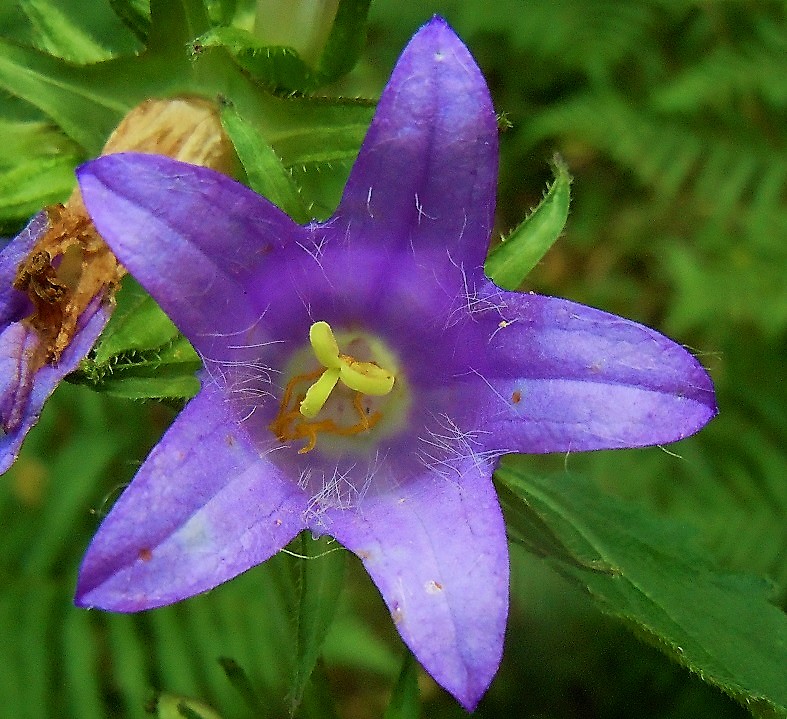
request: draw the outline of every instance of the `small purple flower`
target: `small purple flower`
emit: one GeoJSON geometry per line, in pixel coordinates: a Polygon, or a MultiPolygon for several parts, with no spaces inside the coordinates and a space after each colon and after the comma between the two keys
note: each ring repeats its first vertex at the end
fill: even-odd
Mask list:
{"type": "Polygon", "coordinates": [[[0,474],[4,473],[15,460],[27,432],[36,423],[45,402],[65,375],[73,371],[89,351],[108,320],[111,309],[98,295],[92,299],[76,321],[75,331],[68,344],[57,357],[52,357],[46,340],[31,322],[31,317],[36,311],[27,294],[13,287],[21,265],[27,261],[37,244],[52,226],[46,211],[42,211],[36,215],[17,237],[13,238],[0,252],[0,474]]]}
{"type": "Polygon", "coordinates": [[[401,636],[426,669],[469,710],[475,706],[496,672],[501,656],[508,604],[508,556],[505,528],[491,479],[498,457],[507,452],[547,453],[649,445],[674,441],[694,433],[716,414],[712,383],[692,355],[652,329],[566,300],[500,290],[482,274],[492,225],[497,174],[497,128],[487,85],[467,49],[442,20],[433,19],[413,38],[392,73],[335,215],[328,222],[298,226],[268,201],[217,173],[154,156],[114,155],[87,164],[78,172],[83,196],[98,229],[126,267],[141,281],[203,356],[202,389],[176,420],[99,529],[85,557],[77,589],[78,605],[128,612],[157,607],[203,592],[268,559],[303,529],[332,536],[360,557],[386,602],[401,636]]]}

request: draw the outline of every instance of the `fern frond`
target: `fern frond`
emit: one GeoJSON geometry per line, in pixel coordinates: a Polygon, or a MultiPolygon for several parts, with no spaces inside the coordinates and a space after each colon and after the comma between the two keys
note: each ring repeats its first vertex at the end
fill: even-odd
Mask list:
{"type": "Polygon", "coordinates": [[[598,79],[608,77],[616,65],[626,58],[641,53],[645,44],[649,44],[658,22],[658,11],[646,3],[628,3],[615,0],[601,0],[591,3],[580,0],[554,0],[550,2],[530,2],[462,3],[458,10],[458,25],[464,33],[489,32],[503,35],[512,49],[552,61],[560,68],[576,70],[598,79]]]}
{"type": "Polygon", "coordinates": [[[703,105],[722,110],[739,100],[753,96],[758,97],[774,108],[784,109],[787,105],[787,46],[775,49],[757,44],[739,49],[723,46],[717,47],[706,57],[655,91],[653,95],[654,106],[659,110],[671,112],[694,112],[703,105]]]}
{"type": "Polygon", "coordinates": [[[689,193],[708,207],[708,214],[724,216],[735,211],[746,201],[756,196],[762,205],[766,199],[773,198],[773,206],[759,208],[764,212],[778,212],[779,179],[783,165],[777,154],[761,139],[755,136],[732,138],[672,117],[666,117],[627,103],[621,97],[611,94],[585,94],[552,107],[537,115],[523,130],[525,140],[534,143],[560,136],[566,143],[579,140],[597,152],[608,155],[625,170],[633,172],[645,186],[652,188],[662,200],[672,200],[679,192],[689,193]]]}

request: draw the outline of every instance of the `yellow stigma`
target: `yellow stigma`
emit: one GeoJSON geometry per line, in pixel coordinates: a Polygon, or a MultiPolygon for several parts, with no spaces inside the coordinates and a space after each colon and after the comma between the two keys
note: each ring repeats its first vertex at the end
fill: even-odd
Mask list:
{"type": "Polygon", "coordinates": [[[394,374],[371,362],[362,362],[348,355],[340,354],[338,344],[328,322],[321,321],[313,324],[310,329],[309,335],[311,346],[316,357],[326,370],[308,390],[304,399],[300,405],[300,411],[305,417],[312,418],[316,417],[339,380],[349,388],[364,395],[383,396],[391,392],[394,382],[394,374]]]}
{"type": "Polygon", "coordinates": [[[323,369],[296,375],[291,378],[286,387],[279,411],[270,428],[281,441],[303,438],[309,441],[299,452],[304,453],[314,448],[318,434],[323,432],[340,436],[352,436],[369,430],[377,424],[383,415],[379,410],[371,411],[363,407],[363,396],[381,397],[392,392],[395,380],[395,373],[372,362],[359,360],[352,356],[340,352],[338,343],[328,322],[320,321],[310,325],[309,340],[313,354],[323,369]],[[335,417],[316,419],[339,383],[352,391],[352,409],[358,420],[349,425],[337,423],[335,417]],[[297,387],[305,382],[311,382],[303,395],[297,387]]]}

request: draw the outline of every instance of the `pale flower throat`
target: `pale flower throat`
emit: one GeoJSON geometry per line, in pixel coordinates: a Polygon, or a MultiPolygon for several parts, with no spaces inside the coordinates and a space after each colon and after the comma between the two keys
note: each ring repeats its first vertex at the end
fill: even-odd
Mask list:
{"type": "Polygon", "coordinates": [[[361,360],[349,354],[340,353],[338,342],[329,324],[322,320],[311,325],[309,332],[310,352],[306,351],[309,363],[313,365],[315,357],[320,366],[316,369],[293,374],[286,385],[278,412],[269,427],[280,441],[304,439],[308,442],[299,451],[300,455],[315,448],[319,434],[350,438],[369,432],[382,420],[389,402],[376,400],[391,394],[396,381],[395,363],[393,357],[380,342],[363,335],[350,335],[346,337],[348,346],[357,346],[376,361],[361,360]],[[392,369],[385,368],[377,362],[381,362],[392,369]]]}

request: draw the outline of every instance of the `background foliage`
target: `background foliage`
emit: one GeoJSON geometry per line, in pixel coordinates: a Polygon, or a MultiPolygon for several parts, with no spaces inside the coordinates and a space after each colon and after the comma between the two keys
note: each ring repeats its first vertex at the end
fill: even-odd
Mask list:
{"type": "MultiPolygon", "coordinates": [[[[467,42],[488,78],[503,125],[498,230],[507,234],[539,201],[557,150],[573,175],[571,211],[564,234],[529,275],[523,287],[592,304],[654,326],[692,347],[716,380],[721,415],[699,435],[669,448],[509,460],[499,478],[512,536],[512,613],[503,667],[478,712],[482,716],[585,717],[730,717],[787,715],[784,623],[769,613],[787,607],[787,472],[784,365],[787,345],[787,147],[787,13],[783,2],[666,0],[534,0],[372,3],[359,62],[351,73],[328,57],[309,75],[293,53],[274,51],[264,62],[247,39],[253,10],[249,3],[214,0],[152,3],[138,2],[63,2],[2,0],[0,7],[0,224],[9,236],[39,207],[69,196],[74,164],[97,153],[107,133],[129,107],[146,96],[195,89],[231,100],[226,119],[253,186],[276,173],[253,173],[265,161],[286,172],[292,214],[329,215],[371,115],[369,102],[330,103],[289,95],[299,87],[322,96],[376,97],[405,41],[434,11],[444,15],[467,42]],[[641,568],[658,552],[667,568],[653,607],[640,608],[641,568]],[[717,645],[709,646],[702,624],[721,626],[717,645]],[[732,603],[742,596],[752,610],[732,620],[732,603]],[[702,657],[678,637],[681,628],[698,642],[702,657]],[[685,594],[669,583],[688,571],[685,594]],[[636,542],[620,539],[631,526],[636,542]],[[623,591],[609,577],[623,577],[623,591]]],[[[139,616],[113,616],[75,610],[70,602],[79,561],[96,524],[173,416],[172,404],[134,402],[134,380],[158,372],[175,337],[164,323],[161,341],[143,348],[99,352],[81,378],[89,384],[120,376],[108,393],[64,385],[52,400],[15,466],[0,482],[0,705],[8,717],[142,717],[154,689],[167,693],[158,706],[161,716],[210,715],[204,705],[187,706],[171,696],[199,698],[223,717],[306,716],[417,716],[416,681],[425,717],[461,716],[462,711],[406,658],[381,601],[355,559],[303,539],[291,550],[318,558],[306,561],[284,554],[208,595],[139,616]],[[325,613],[302,605],[314,596],[324,600],[325,613]]],[[[142,396],[184,397],[194,390],[186,384],[142,396]]],[[[128,291],[126,306],[145,301],[128,291]]]]}

